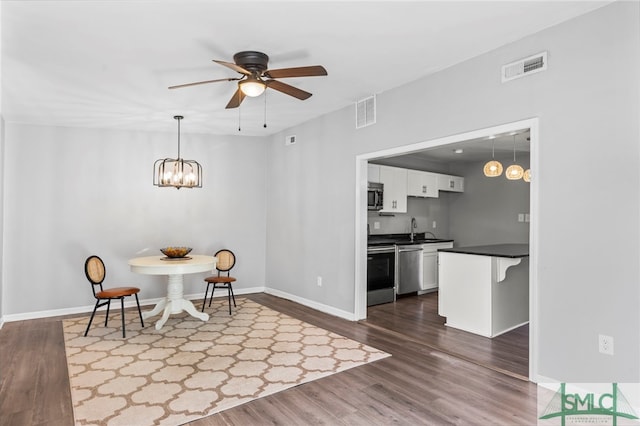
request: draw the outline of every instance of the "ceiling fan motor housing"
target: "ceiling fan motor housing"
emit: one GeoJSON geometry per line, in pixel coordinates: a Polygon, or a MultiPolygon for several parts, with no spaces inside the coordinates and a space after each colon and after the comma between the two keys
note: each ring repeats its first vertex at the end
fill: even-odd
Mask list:
{"type": "Polygon", "coordinates": [[[253,72],[257,72],[261,73],[267,69],[269,58],[267,55],[261,52],[253,51],[243,51],[237,53],[233,56],[235,64],[253,72]]]}

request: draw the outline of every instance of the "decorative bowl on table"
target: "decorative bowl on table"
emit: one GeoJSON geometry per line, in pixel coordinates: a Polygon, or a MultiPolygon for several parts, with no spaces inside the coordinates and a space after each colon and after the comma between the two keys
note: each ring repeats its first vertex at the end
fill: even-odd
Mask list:
{"type": "Polygon", "coordinates": [[[159,250],[163,253],[163,254],[169,258],[183,258],[188,254],[191,252],[192,248],[188,247],[181,247],[174,246],[170,247],[166,247],[159,250]]]}

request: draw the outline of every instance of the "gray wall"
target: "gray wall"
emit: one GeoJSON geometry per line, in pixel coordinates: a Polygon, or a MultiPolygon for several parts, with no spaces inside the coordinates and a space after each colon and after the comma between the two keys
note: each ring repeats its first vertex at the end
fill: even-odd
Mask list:
{"type": "MultiPolygon", "coordinates": [[[[515,243],[529,243],[529,222],[518,222],[518,214],[525,213],[530,213],[530,184],[522,180],[510,181],[503,176],[492,178],[485,177],[483,173],[484,162],[452,166],[452,174],[465,177],[465,193],[450,197],[450,235],[455,241],[456,246],[466,246],[490,244],[515,243]]],[[[518,163],[526,169],[530,166],[527,158],[518,158],[518,163]]],[[[503,161],[504,169],[511,163],[503,161]]]]}
{"type": "Polygon", "coordinates": [[[371,235],[379,234],[406,233],[411,233],[410,223],[412,218],[416,219],[417,227],[416,232],[423,232],[428,231],[433,233],[439,238],[450,238],[449,225],[449,194],[444,193],[438,198],[428,198],[408,197],[407,204],[407,213],[395,213],[394,216],[381,215],[376,212],[368,212],[368,222],[371,235]],[[376,221],[380,226],[379,230],[374,228],[376,221]],[[432,228],[434,220],[436,223],[436,228],[432,228]]]}
{"type": "Polygon", "coordinates": [[[355,156],[534,117],[540,119],[539,170],[533,171],[539,190],[536,244],[540,253],[533,266],[537,279],[538,317],[538,352],[534,355],[539,375],[567,382],[640,382],[640,346],[638,301],[640,297],[639,276],[639,155],[638,102],[640,65],[639,6],[637,2],[618,2],[405,86],[377,95],[377,124],[355,131],[352,106],[286,131],[299,136],[300,143],[292,147],[283,146],[284,133],[273,136],[268,152],[269,204],[267,214],[267,281],[272,288],[352,313],[354,304],[355,244],[355,156]],[[542,51],[549,51],[549,70],[504,84],[500,82],[500,66],[542,51]],[[614,336],[616,356],[598,354],[598,333],[614,336]],[[600,173],[602,164],[615,165],[615,172],[600,173]],[[315,285],[315,275],[325,276],[323,288],[315,285]],[[581,165],[577,173],[567,173],[567,165],[581,165]],[[597,224],[607,223],[606,232],[598,232],[597,224]]]}
{"type": "MultiPolygon", "coordinates": [[[[97,130],[23,125],[7,123],[5,143],[5,176],[4,281],[4,315],[80,307],[93,304],[94,300],[83,270],[84,261],[90,254],[99,254],[107,265],[107,284],[136,283],[141,289],[141,299],[160,297],[166,294],[166,277],[139,275],[131,272],[127,264],[129,258],[147,255],[160,255],[159,248],[169,245],[188,245],[198,254],[211,254],[223,247],[232,248],[238,257],[235,273],[244,278],[237,283],[237,289],[265,286],[265,210],[266,198],[264,141],[254,138],[189,135],[187,116],[182,126],[182,153],[186,159],[197,159],[203,166],[204,184],[202,189],[159,188],[152,185],[153,164],[156,159],[176,155],[177,134],[97,130]]],[[[185,294],[204,293],[203,274],[185,275],[185,294]]]]}

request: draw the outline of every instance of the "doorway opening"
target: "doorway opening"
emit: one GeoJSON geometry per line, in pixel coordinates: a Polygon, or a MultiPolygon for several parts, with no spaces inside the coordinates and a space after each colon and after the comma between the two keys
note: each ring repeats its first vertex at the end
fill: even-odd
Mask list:
{"type": "MultiPolygon", "coordinates": [[[[463,142],[484,140],[494,135],[506,135],[525,130],[529,132],[530,167],[533,172],[529,190],[529,288],[528,379],[537,382],[537,331],[536,327],[537,309],[537,245],[538,189],[536,182],[538,171],[539,120],[534,118],[509,123],[408,145],[362,154],[356,157],[356,231],[355,240],[356,258],[355,273],[356,277],[354,316],[357,321],[367,319],[367,226],[368,222],[367,199],[368,165],[370,161],[377,161],[431,150],[438,147],[449,148],[456,146],[463,142]]],[[[486,154],[488,160],[492,153],[490,149],[486,154]]]]}

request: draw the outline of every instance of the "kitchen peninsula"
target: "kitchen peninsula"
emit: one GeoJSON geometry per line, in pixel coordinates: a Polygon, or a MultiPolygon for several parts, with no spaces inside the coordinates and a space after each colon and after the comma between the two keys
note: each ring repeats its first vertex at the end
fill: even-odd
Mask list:
{"type": "Polygon", "coordinates": [[[442,249],[438,250],[439,266],[439,315],[446,317],[446,325],[455,328],[488,337],[495,337],[529,322],[529,244],[499,244],[479,246],[442,249]]]}

